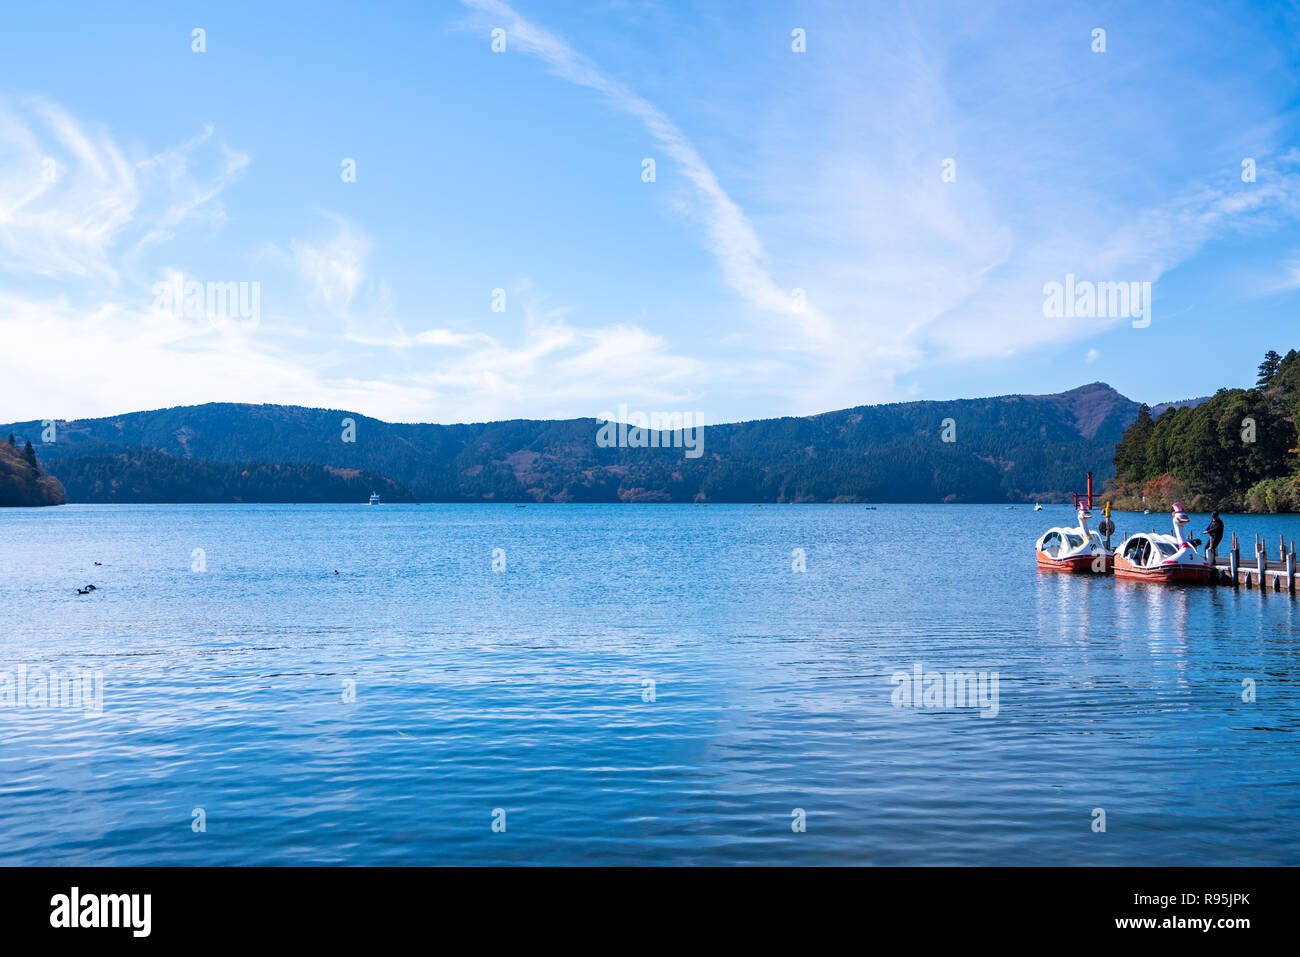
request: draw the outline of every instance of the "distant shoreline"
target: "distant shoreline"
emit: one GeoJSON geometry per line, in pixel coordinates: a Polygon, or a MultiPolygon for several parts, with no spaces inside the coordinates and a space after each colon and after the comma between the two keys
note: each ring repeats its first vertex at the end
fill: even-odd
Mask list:
{"type": "MultiPolygon", "coordinates": [[[[477,502],[455,501],[400,502],[371,506],[364,502],[349,501],[329,502],[189,502],[159,501],[155,502],[66,502],[61,505],[96,508],[128,508],[163,506],[186,507],[229,507],[234,508],[254,506],[313,507],[323,506],[356,507],[366,510],[436,506],[455,506],[474,507],[491,506],[516,508],[642,506],[663,506],[683,508],[741,508],[798,506],[870,509],[942,506],[948,508],[976,507],[1033,512],[1033,504],[1010,505],[1005,502],[877,502],[863,503],[829,502],[711,502],[704,503],[644,501],[636,502],[537,502],[485,501],[477,502]]],[[[1112,508],[1112,515],[1131,515],[1156,519],[1168,517],[1166,510],[1143,511],[1130,508],[1112,508]]],[[[1280,517],[1295,516],[1300,519],[1300,512],[1244,512],[1218,510],[1222,516],[1280,517]]],[[[1071,502],[1043,503],[1043,515],[1053,509],[1073,509],[1071,502]]],[[[56,506],[34,505],[30,506],[3,506],[15,509],[48,509],[56,506]]],[[[1210,515],[1208,510],[1200,511],[1192,509],[1186,512],[1190,515],[1210,515]]]]}

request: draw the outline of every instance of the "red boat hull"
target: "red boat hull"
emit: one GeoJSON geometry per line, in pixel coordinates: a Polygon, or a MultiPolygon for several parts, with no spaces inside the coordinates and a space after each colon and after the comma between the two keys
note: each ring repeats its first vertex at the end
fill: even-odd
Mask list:
{"type": "Polygon", "coordinates": [[[1038,551],[1037,556],[1037,564],[1040,569],[1070,573],[1105,573],[1110,571],[1111,560],[1103,556],[1080,556],[1063,560],[1052,558],[1038,551]],[[1102,559],[1100,569],[1094,569],[1094,563],[1098,557],[1102,559]]]}
{"type": "Polygon", "coordinates": [[[1118,557],[1115,562],[1114,574],[1117,578],[1166,583],[1180,582],[1207,583],[1212,580],[1213,570],[1207,566],[1165,565],[1152,568],[1145,568],[1134,566],[1122,557],[1118,557]]]}

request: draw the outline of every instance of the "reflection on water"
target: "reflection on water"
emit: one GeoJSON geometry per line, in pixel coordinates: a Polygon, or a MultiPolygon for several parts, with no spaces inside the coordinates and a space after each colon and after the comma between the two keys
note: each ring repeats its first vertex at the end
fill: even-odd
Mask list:
{"type": "MultiPolygon", "coordinates": [[[[1295,601],[1286,595],[1038,572],[1031,544],[1056,516],[991,506],[710,506],[356,506],[71,507],[0,512],[0,599],[9,613],[0,640],[0,668],[102,671],[103,712],[0,706],[0,863],[172,864],[289,863],[551,863],[1194,864],[1299,863],[1295,601]],[[968,707],[894,707],[892,675],[999,675],[996,716],[968,707]],[[1090,830],[1095,807],[1107,810],[1106,833],[1090,830]],[[806,810],[807,832],[791,831],[792,809],[806,810]],[[191,572],[193,549],[203,548],[207,571],[191,572]],[[506,832],[491,831],[494,809],[506,811],[506,832]],[[192,830],[195,809],[204,810],[206,832],[192,830]]],[[[1275,517],[1228,519],[1238,533],[1297,536],[1300,520],[1275,517]]]]}

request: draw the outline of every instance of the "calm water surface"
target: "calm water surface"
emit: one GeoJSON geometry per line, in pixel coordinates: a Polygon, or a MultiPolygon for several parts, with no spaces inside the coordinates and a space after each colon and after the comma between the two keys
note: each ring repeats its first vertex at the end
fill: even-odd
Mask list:
{"type": "MultiPolygon", "coordinates": [[[[722,864],[1300,864],[1300,782],[1297,602],[1286,595],[1206,587],[1170,587],[1037,573],[1032,540],[1071,513],[985,506],[384,506],[86,506],[0,511],[0,672],[90,669],[104,674],[102,713],[35,707],[0,707],[0,864],[722,864]],[[998,672],[998,711],[893,707],[891,674],[929,670],[998,672]],[[793,809],[805,810],[807,832],[791,831],[793,809]],[[1094,808],[1106,811],[1106,833],[1092,832],[1094,808]],[[1257,701],[1243,702],[1243,680],[1255,681],[1257,701]],[[492,831],[494,809],[505,810],[505,833],[492,831]],[[794,572],[792,550],[802,548],[807,571],[794,572]],[[191,829],[196,808],[206,815],[206,833],[191,829]],[[194,549],[203,549],[207,571],[193,571],[194,549]]],[[[1300,538],[1300,517],[1229,517],[1238,533],[1300,538]]],[[[1135,532],[1165,518],[1119,515],[1119,527],[1135,532]]]]}

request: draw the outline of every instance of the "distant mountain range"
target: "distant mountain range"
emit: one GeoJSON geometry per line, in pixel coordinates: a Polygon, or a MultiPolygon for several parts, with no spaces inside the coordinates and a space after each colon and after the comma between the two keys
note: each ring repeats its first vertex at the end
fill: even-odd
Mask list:
{"type": "MultiPolygon", "coordinates": [[[[975,502],[1065,501],[1090,469],[1101,483],[1112,477],[1114,446],[1138,414],[1139,405],[1100,382],[1061,393],[865,406],[816,415],[704,426],[700,454],[689,458],[682,447],[603,447],[595,441],[602,424],[595,419],[521,420],[455,425],[389,423],[352,412],[288,406],[215,403],[56,423],[54,442],[41,443],[42,422],[15,422],[0,428],[35,444],[50,473],[62,481],[71,502],[363,501],[373,487],[386,501],[493,502],[975,502]]],[[[1194,406],[1202,400],[1186,400],[1173,406],[1194,406]]]]}

